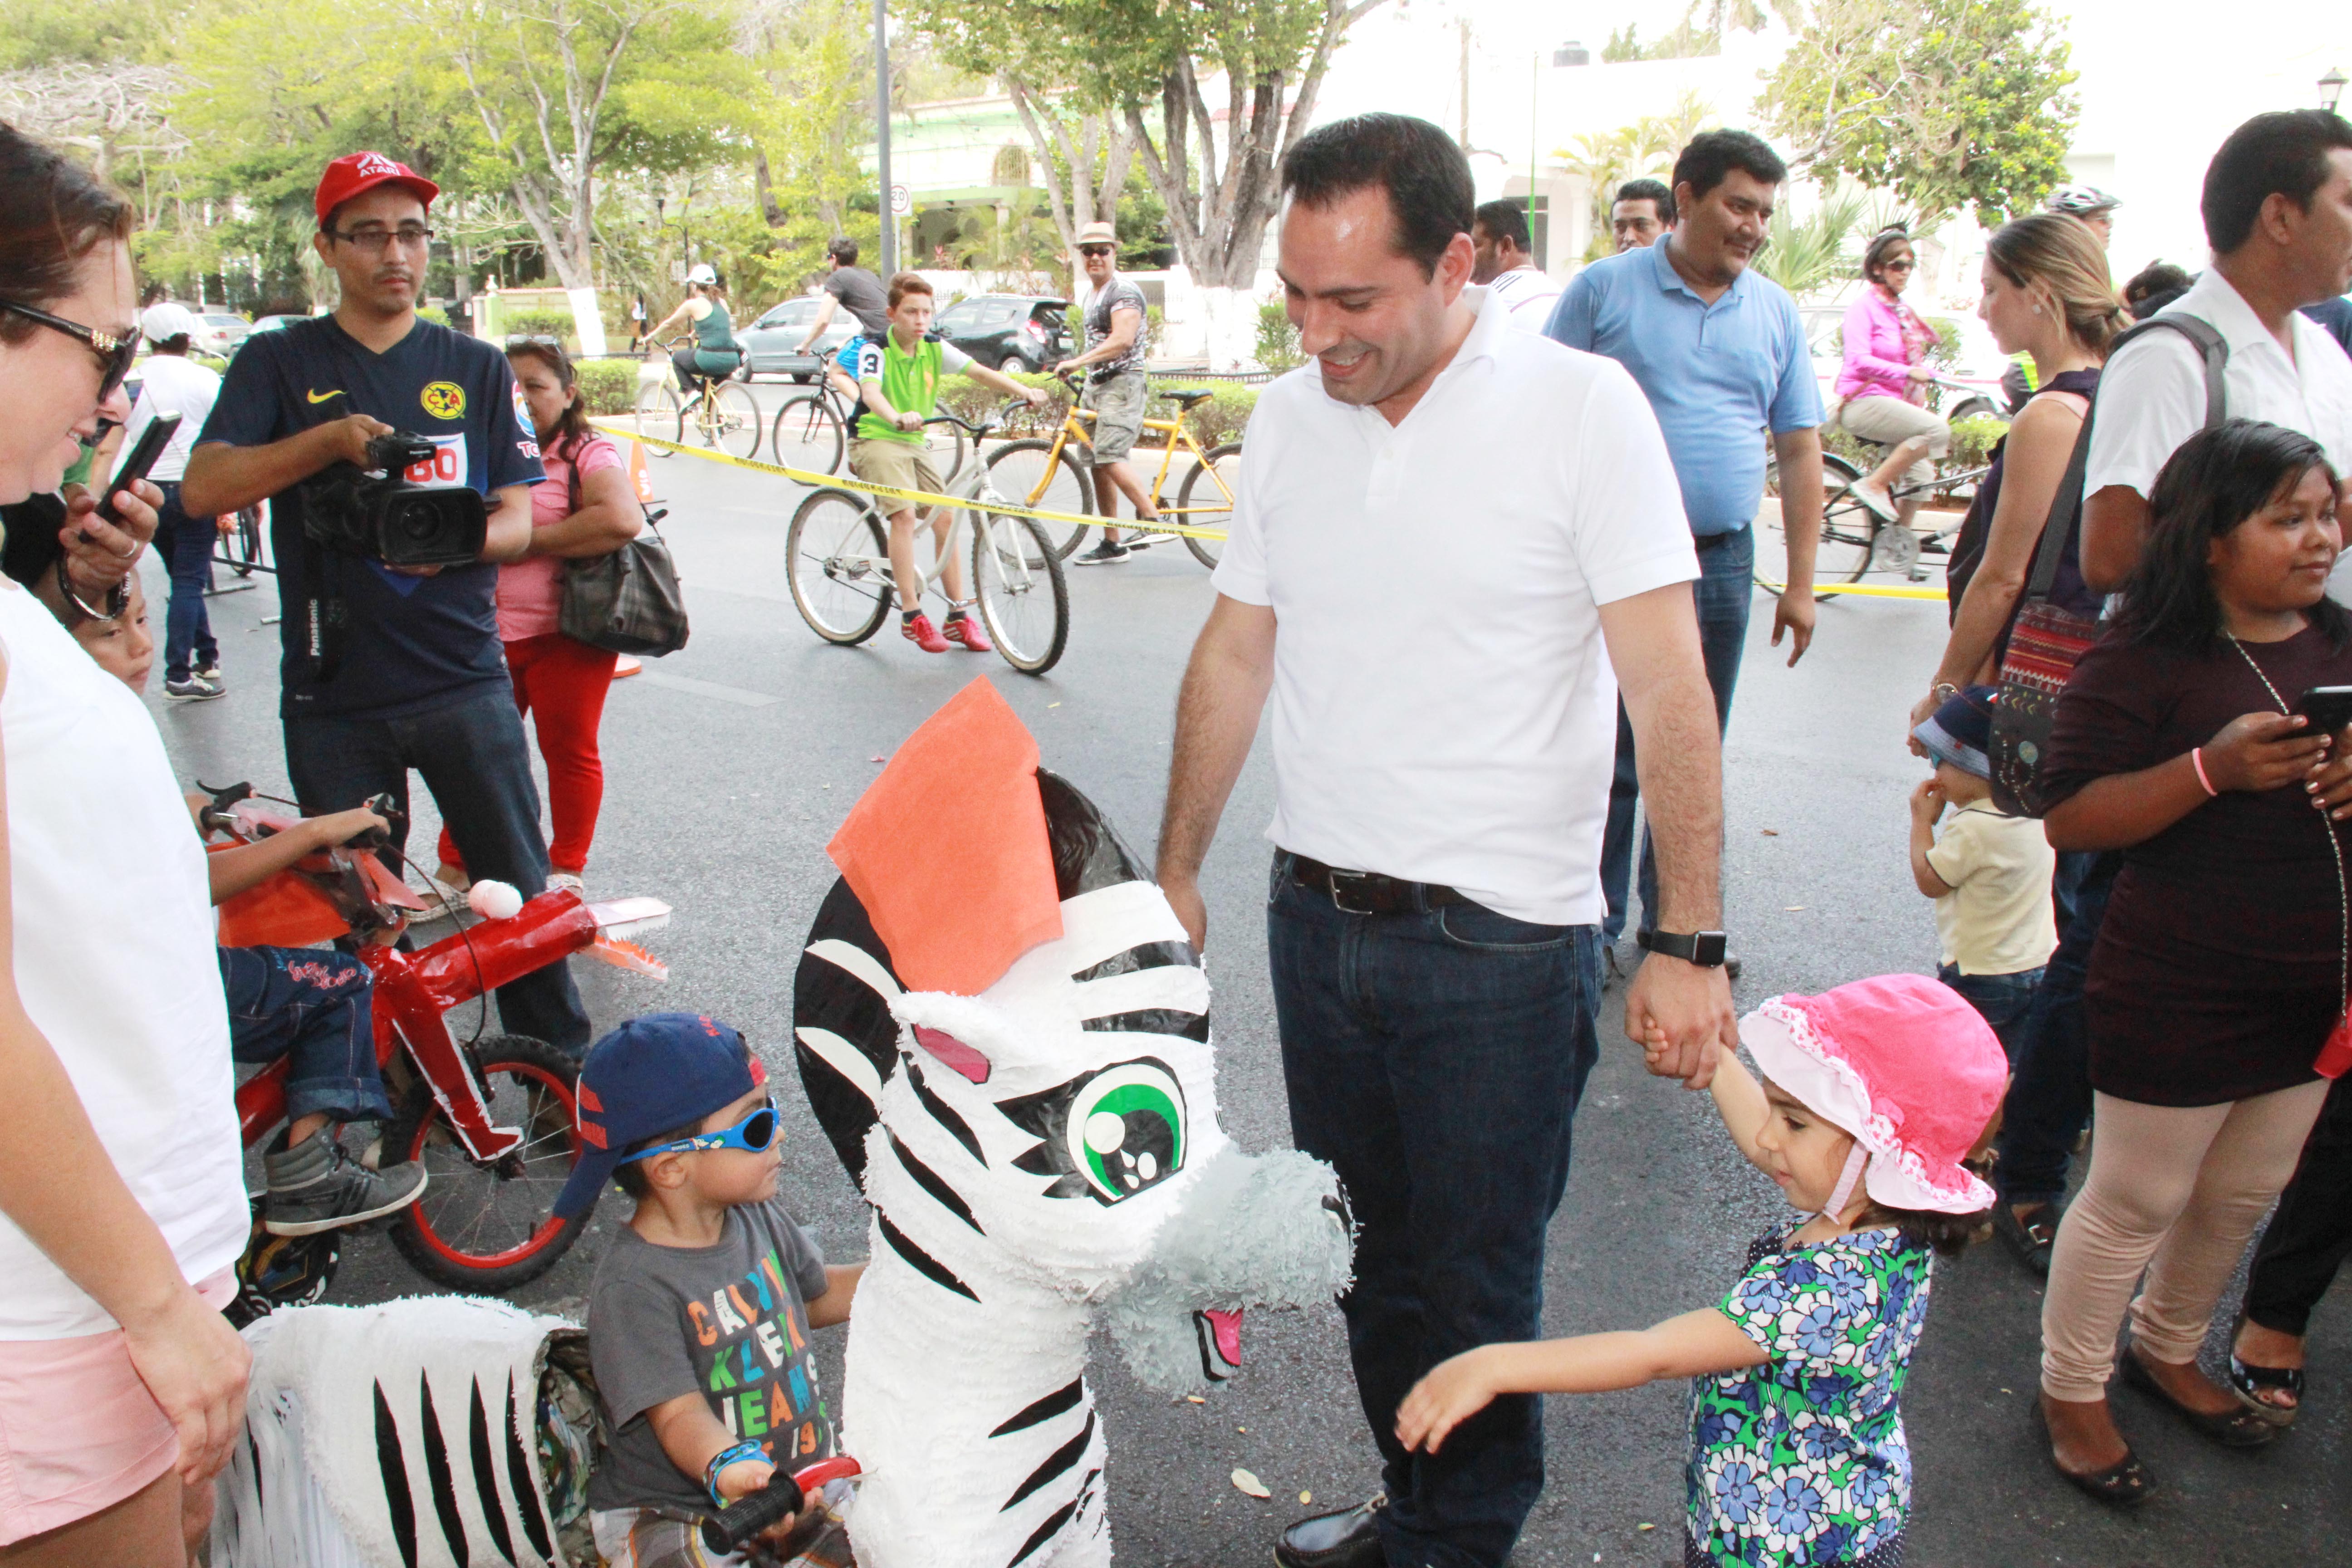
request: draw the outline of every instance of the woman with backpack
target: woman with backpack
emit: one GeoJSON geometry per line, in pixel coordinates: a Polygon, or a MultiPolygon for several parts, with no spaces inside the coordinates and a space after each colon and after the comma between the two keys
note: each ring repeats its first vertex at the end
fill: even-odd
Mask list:
{"type": "Polygon", "coordinates": [[[2315,1068],[2346,1016],[2352,927],[2344,892],[2352,827],[2352,766],[2335,759],[2352,733],[2314,733],[2295,710],[2312,688],[2352,684],[2352,616],[2325,595],[2342,541],[2336,517],[2336,476],[2315,441],[2275,426],[2237,419],[2197,434],[2175,451],[2154,483],[2151,535],[2109,630],[2078,662],[2059,703],[2040,779],[2049,840],[2060,850],[2113,850],[2123,856],[2091,957],[2085,994],[2095,1131],[2087,1183],[2058,1229],[2042,1313],[2042,1411],[2060,1474],[2102,1501],[2136,1505],[2154,1485],[2116,1425],[2105,1396],[2110,1374],[2120,1374],[2214,1442],[2242,1448],[2271,1441],[2277,1429],[2197,1367],[2210,1316],[2255,1226],[2290,1176],[2328,1088],[2315,1068]],[[2116,1330],[2129,1312],[2131,1342],[2117,1363],[2116,1330]]]}
{"type": "MultiPolygon", "coordinates": [[[[548,773],[552,833],[548,885],[580,890],[602,799],[604,777],[598,742],[602,713],[617,655],[564,635],[559,626],[569,562],[611,554],[627,545],[643,528],[643,512],[617,447],[588,424],[573,365],[559,342],[535,338],[510,340],[506,349],[519,390],[532,418],[548,479],[532,489],[534,534],[528,554],[499,568],[496,610],[518,709],[533,722],[548,773]]],[[[461,890],[467,881],[457,845],[445,828],[440,839],[437,880],[461,890]]]]}

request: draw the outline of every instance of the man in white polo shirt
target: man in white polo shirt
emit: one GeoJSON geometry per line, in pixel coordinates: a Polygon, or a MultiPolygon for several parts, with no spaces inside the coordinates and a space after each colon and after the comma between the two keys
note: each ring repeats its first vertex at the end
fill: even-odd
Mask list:
{"type": "MultiPolygon", "coordinates": [[[[2338,296],[2352,285],[2352,123],[2325,110],[2259,114],[2231,133],[2208,166],[2200,205],[2213,265],[2162,314],[2196,316],[2210,323],[2227,342],[2227,414],[2277,424],[2316,439],[2339,474],[2352,476],[2352,362],[2326,329],[2300,314],[2300,307],[2338,296]]],[[[2164,461],[2204,424],[2207,405],[2203,359],[2181,333],[2158,330],[2127,343],[2106,365],[2098,389],[2085,476],[2081,557],[2084,579],[2094,590],[2115,591],[2136,565],[2149,521],[2147,498],[2164,461]]],[[[2352,604],[2352,554],[2347,554],[2332,580],[2331,595],[2352,604]]]]}
{"type": "Polygon", "coordinates": [[[1472,286],[1472,181],[1463,153],[1434,125],[1370,113],[1314,131],[1285,158],[1279,271],[1310,363],[1265,389],[1249,428],[1233,527],[1181,699],[1158,875],[1197,947],[1206,933],[1198,873],[1270,693],[1276,793],[1267,938],[1294,1141],[1338,1169],[1359,1227],[1353,1287],[1342,1302],[1361,1403],[1385,1463],[1385,1500],[1299,1521],[1276,1548],[1289,1568],[1491,1568],[1505,1562],[1544,1478],[1538,1401],[1507,1396],[1451,1435],[1438,1455],[1406,1452],[1392,1435],[1397,1404],[1434,1363],[1476,1344],[1538,1335],[1545,1230],[1565,1188],[1573,1110],[1598,1050],[1600,855],[1621,686],[1636,732],[1662,867],[1662,935],[1627,993],[1628,1032],[1665,1031],[1650,1069],[1703,1086],[1735,1030],[1718,930],[1719,741],[1690,591],[1698,567],[1660,426],[1621,366],[1514,328],[1504,298],[1472,286]]]}

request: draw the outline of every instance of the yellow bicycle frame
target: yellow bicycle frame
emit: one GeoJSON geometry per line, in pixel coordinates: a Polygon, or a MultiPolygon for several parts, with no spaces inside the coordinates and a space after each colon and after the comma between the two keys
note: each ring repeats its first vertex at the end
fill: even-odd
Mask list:
{"type": "MultiPolygon", "coordinates": [[[[1207,454],[1192,436],[1181,411],[1171,420],[1143,419],[1140,427],[1173,437],[1161,445],[1162,457],[1149,489],[1149,500],[1160,515],[1180,518],[1186,513],[1231,512],[1236,498],[1217,469],[1207,461],[1207,454]],[[1162,489],[1179,449],[1189,452],[1207,473],[1223,497],[1223,506],[1171,507],[1161,505],[1162,489]]],[[[1079,421],[1097,418],[1096,410],[1072,405],[1055,434],[1037,484],[1022,505],[1038,507],[1056,470],[1066,445],[1072,440],[1089,445],[1089,432],[1079,421]]]]}

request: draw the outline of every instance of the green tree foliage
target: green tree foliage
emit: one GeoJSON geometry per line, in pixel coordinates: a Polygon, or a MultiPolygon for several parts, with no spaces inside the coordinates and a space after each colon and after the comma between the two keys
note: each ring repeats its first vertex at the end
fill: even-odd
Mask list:
{"type": "Polygon", "coordinates": [[[1609,221],[1616,190],[1627,180],[1651,176],[1670,182],[1672,167],[1682,147],[1703,130],[1711,117],[1705,101],[1686,89],[1664,113],[1644,117],[1615,131],[1580,135],[1571,146],[1554,150],[1566,170],[1586,180],[1589,191],[1591,239],[1584,258],[1589,261],[1612,254],[1614,246],[1609,221]]]}
{"type": "Polygon", "coordinates": [[[2028,0],[1819,0],[1795,45],[1768,77],[1759,110],[1795,166],[1825,177],[1839,172],[1897,195],[1931,224],[1966,205],[1988,227],[2028,209],[2067,175],[2063,161],[2078,112],[2067,45],[2054,36],[2053,18],[2028,0]]]}
{"type": "Polygon", "coordinates": [[[1801,300],[1834,281],[1859,276],[1863,238],[1885,226],[1885,220],[1864,188],[1849,181],[1823,193],[1818,204],[1800,216],[1785,191],[1772,216],[1764,246],[1751,263],[1756,270],[1801,300]]]}

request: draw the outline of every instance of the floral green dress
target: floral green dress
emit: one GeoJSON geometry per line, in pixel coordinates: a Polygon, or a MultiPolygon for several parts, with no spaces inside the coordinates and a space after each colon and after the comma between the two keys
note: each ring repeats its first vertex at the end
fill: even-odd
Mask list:
{"type": "Polygon", "coordinates": [[[1802,1220],[1794,1220],[1752,1243],[1745,1273],[1718,1308],[1771,1358],[1752,1369],[1694,1379],[1687,1485],[1687,1560],[1744,1568],[1898,1563],[1911,1487],[1911,1467],[1898,1405],[1908,1360],[1924,1323],[1929,1291],[1930,1253],[1890,1228],[1868,1229],[1822,1244],[1790,1243],[1802,1220]]]}

